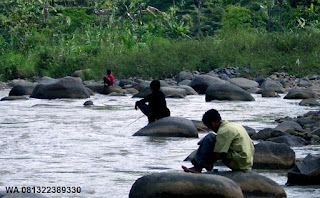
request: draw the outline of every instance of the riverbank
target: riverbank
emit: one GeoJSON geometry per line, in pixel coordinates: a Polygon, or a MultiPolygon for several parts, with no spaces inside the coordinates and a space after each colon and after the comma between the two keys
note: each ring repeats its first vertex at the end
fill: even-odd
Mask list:
{"type": "Polygon", "coordinates": [[[79,70],[87,71],[82,76],[82,80],[99,80],[105,73],[107,68],[112,70],[116,78],[123,78],[136,77],[147,79],[151,77],[163,79],[177,75],[180,71],[185,70],[204,72],[219,68],[232,67],[241,67],[249,69],[251,77],[255,78],[259,75],[266,77],[275,72],[285,72],[300,78],[317,74],[320,63],[318,56],[320,49],[319,45],[320,41],[320,33],[315,31],[306,31],[279,33],[265,33],[250,31],[226,31],[200,40],[190,39],[175,40],[151,36],[144,42],[131,42],[130,46],[119,38],[109,41],[104,40],[109,36],[100,30],[92,28],[86,31],[103,35],[97,40],[93,40],[86,35],[74,35],[73,40],[52,38],[42,36],[31,46],[25,50],[4,50],[1,55],[0,62],[0,80],[5,81],[20,78],[32,80],[37,77],[48,76],[54,78],[59,78],[72,75],[74,71],[79,70]]]}

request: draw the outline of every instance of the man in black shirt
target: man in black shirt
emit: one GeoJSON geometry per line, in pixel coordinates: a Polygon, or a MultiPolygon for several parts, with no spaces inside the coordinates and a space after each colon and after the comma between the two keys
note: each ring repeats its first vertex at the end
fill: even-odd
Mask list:
{"type": "Polygon", "coordinates": [[[153,80],[150,85],[150,86],[152,93],[148,95],[143,99],[135,103],[135,109],[139,108],[148,118],[149,123],[151,123],[159,119],[170,116],[170,111],[167,107],[164,93],[160,90],[160,81],[156,80],[153,80]],[[148,102],[148,105],[144,103],[148,102]]]}

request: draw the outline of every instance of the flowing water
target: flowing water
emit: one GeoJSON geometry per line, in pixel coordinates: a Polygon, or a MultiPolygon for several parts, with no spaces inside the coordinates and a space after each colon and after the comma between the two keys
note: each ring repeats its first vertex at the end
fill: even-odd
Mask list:
{"type": "MultiPolygon", "coordinates": [[[[157,172],[178,171],[182,172],[181,165],[192,166],[189,162],[182,161],[197,147],[197,143],[206,133],[200,133],[198,138],[180,138],[139,137],[131,135],[147,124],[147,118],[139,111],[134,110],[134,104],[137,99],[127,96],[109,96],[97,94],[89,99],[67,99],[45,100],[36,99],[9,101],[0,101],[0,191],[5,191],[7,186],[16,187],[20,190],[24,187],[59,187],[80,187],[82,192],[75,194],[69,193],[59,194],[55,193],[41,194],[47,197],[83,197],[96,198],[100,197],[115,198],[127,198],[135,180],[147,174],[157,172]],[[88,100],[93,101],[94,107],[84,107],[83,103],[88,100]]],[[[251,102],[236,102],[222,101],[205,102],[205,95],[189,96],[184,99],[166,99],[172,116],[183,117],[192,120],[201,120],[203,114],[207,109],[215,108],[220,111],[222,118],[231,121],[235,121],[253,128],[258,131],[264,128],[276,126],[275,119],[287,116],[294,117],[301,115],[311,110],[319,110],[319,108],[302,107],[298,105],[299,100],[285,100],[281,98],[263,98],[258,95],[253,95],[257,101],[251,102]]],[[[284,186],[288,197],[318,197],[320,193],[319,186],[299,187],[295,186],[291,187],[284,186]]],[[[281,185],[285,185],[287,179],[286,175],[287,171],[258,171],[281,185]]],[[[297,158],[305,157],[308,153],[319,154],[320,146],[306,146],[294,148],[297,158]]],[[[8,96],[9,90],[0,90],[0,98],[8,96]]]]}

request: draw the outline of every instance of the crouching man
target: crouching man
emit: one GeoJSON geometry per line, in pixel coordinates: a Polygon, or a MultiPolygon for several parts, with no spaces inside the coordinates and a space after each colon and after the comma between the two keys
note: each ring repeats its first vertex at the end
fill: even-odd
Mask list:
{"type": "Polygon", "coordinates": [[[251,170],[253,164],[254,146],[252,141],[244,127],[238,123],[230,122],[226,120],[221,120],[221,117],[218,111],[214,109],[211,109],[204,114],[202,120],[205,125],[210,129],[216,132],[216,134],[210,133],[204,137],[201,141],[198,149],[194,157],[191,161],[194,167],[189,168],[182,166],[185,172],[197,173],[201,173],[203,168],[209,171],[213,170],[213,165],[217,160],[221,160],[226,166],[233,170],[237,170],[246,171],[251,170]]]}

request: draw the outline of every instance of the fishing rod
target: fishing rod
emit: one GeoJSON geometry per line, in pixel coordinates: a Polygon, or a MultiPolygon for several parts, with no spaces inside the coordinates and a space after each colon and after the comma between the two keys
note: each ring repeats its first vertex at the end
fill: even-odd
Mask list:
{"type": "Polygon", "coordinates": [[[122,128],[127,127],[129,126],[143,117],[145,116],[143,115],[141,116],[140,117],[136,119],[132,122],[122,128]]]}

